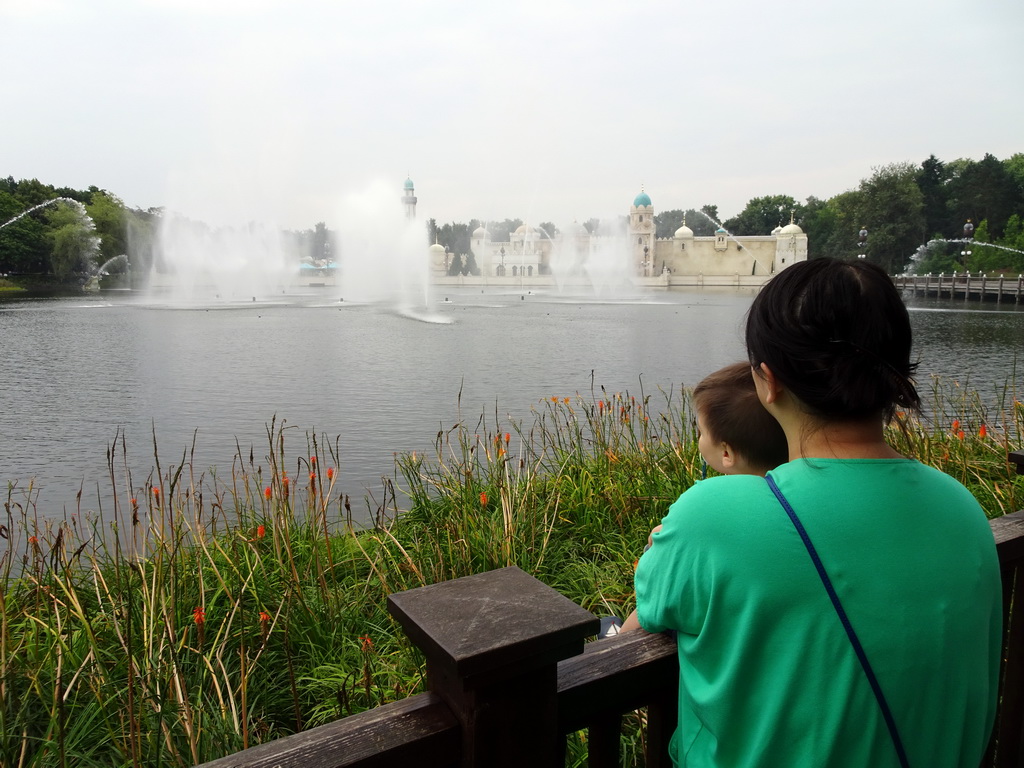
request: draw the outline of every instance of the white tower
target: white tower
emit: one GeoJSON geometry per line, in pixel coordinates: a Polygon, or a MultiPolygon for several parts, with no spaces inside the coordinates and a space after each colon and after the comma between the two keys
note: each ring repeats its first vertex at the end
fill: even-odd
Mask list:
{"type": "Polygon", "coordinates": [[[786,268],[794,263],[807,260],[807,236],[795,222],[791,213],[791,222],[777,231],[776,238],[776,249],[774,271],[779,271],[786,268]]]}
{"type": "Polygon", "coordinates": [[[402,202],[405,209],[406,218],[410,220],[414,219],[416,214],[415,207],[416,209],[417,197],[415,196],[414,183],[408,176],[404,183],[404,193],[402,198],[402,202]]]}
{"type": "Polygon", "coordinates": [[[632,275],[648,277],[654,274],[653,265],[655,254],[654,243],[655,231],[654,212],[651,199],[643,190],[636,196],[630,209],[629,230],[632,275]]]}

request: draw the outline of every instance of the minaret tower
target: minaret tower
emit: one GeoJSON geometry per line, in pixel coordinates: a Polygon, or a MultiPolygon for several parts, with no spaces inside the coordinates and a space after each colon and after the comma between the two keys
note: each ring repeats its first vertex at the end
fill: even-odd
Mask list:
{"type": "Polygon", "coordinates": [[[408,176],[404,183],[404,193],[402,198],[402,202],[405,209],[406,218],[410,220],[414,219],[416,214],[415,207],[416,209],[417,197],[415,196],[414,183],[408,176]]]}
{"type": "Polygon", "coordinates": [[[631,240],[632,259],[632,273],[637,276],[648,277],[654,274],[654,240],[655,232],[654,211],[651,199],[642,188],[640,192],[635,198],[633,204],[630,208],[629,227],[628,233],[631,240]]]}

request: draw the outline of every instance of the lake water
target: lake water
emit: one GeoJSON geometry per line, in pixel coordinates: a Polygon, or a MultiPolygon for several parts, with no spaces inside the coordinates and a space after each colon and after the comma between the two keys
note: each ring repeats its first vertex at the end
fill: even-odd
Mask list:
{"type": "MultiPolygon", "coordinates": [[[[381,477],[393,475],[393,453],[429,449],[439,428],[450,428],[461,417],[474,424],[482,412],[525,419],[542,398],[588,395],[592,389],[654,393],[693,384],[711,370],[744,357],[741,326],[753,293],[705,290],[654,292],[627,300],[611,301],[537,293],[449,290],[436,307],[434,323],[418,320],[378,306],[344,304],[331,289],[312,290],[271,303],[241,303],[179,308],[124,293],[47,300],[0,300],[0,483],[35,481],[41,514],[74,510],[76,493],[83,487],[83,509],[96,508],[97,487],[107,488],[106,450],[120,433],[126,438],[136,486],[143,485],[152,465],[154,428],[162,464],[177,463],[196,435],[196,468],[216,465],[229,472],[237,440],[246,456],[251,445],[257,461],[268,452],[266,426],[274,416],[296,428],[289,433],[289,457],[304,453],[307,432],[341,437],[340,489],[356,498],[381,487],[381,477]]],[[[1018,351],[1024,347],[1024,309],[909,298],[924,390],[932,373],[969,384],[991,399],[1015,377],[1018,351]]]]}

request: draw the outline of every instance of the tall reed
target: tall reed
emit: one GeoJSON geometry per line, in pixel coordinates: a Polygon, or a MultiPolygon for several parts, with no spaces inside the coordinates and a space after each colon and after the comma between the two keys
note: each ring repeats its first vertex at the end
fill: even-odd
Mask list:
{"type": "MultiPolygon", "coordinates": [[[[171,465],[163,465],[154,445],[154,469],[144,480],[132,477],[123,435],[107,451],[112,507],[43,517],[34,485],[7,487],[0,562],[0,766],[188,766],[408,695],[422,688],[421,660],[384,609],[388,593],[502,566],[516,564],[596,613],[624,615],[631,608],[633,567],[648,533],[678,494],[700,477],[701,463],[687,390],[649,394],[595,392],[587,396],[557,394],[537,404],[528,421],[515,421],[495,411],[463,421],[461,414],[439,431],[430,454],[409,453],[396,456],[396,476],[378,503],[367,499],[369,525],[357,525],[339,480],[340,444],[313,433],[302,440],[281,422],[267,425],[267,453],[259,459],[239,447],[228,469],[199,471],[190,452],[171,465]]],[[[974,393],[935,383],[930,421],[902,414],[888,434],[898,449],[951,473],[970,487],[991,516],[1024,507],[1024,482],[1005,462],[1024,434],[1024,407],[1009,387],[1000,408],[984,407],[974,393]]],[[[634,717],[626,752],[635,754],[643,737],[642,720],[634,717]]],[[[582,763],[582,737],[571,739],[570,763],[582,763]]]]}

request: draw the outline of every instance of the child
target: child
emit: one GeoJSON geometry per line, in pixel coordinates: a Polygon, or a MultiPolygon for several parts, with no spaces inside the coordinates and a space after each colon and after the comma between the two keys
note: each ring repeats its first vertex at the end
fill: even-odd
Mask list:
{"type": "Polygon", "coordinates": [[[758,398],[749,363],[743,362],[729,365],[709,375],[694,388],[692,396],[698,431],[698,448],[707,465],[722,474],[748,474],[763,475],[769,470],[788,461],[789,454],[785,435],[780,425],[764,408],[758,398]]]}
{"type": "MultiPolygon", "coordinates": [[[[787,439],[781,426],[764,408],[758,397],[749,362],[740,362],[725,367],[707,376],[693,390],[692,399],[698,430],[698,448],[707,465],[722,474],[742,474],[761,475],[787,461],[789,457],[787,439]]],[[[622,631],[618,617],[603,618],[599,638],[615,635],[622,631]]],[[[650,536],[644,552],[652,546],[650,536]]],[[[651,533],[660,530],[660,524],[651,533]]]]}

